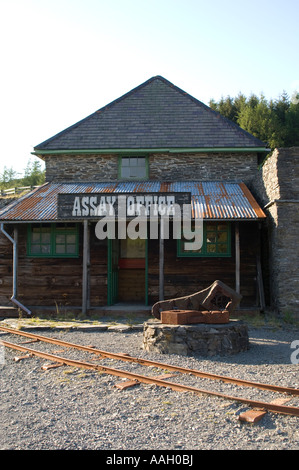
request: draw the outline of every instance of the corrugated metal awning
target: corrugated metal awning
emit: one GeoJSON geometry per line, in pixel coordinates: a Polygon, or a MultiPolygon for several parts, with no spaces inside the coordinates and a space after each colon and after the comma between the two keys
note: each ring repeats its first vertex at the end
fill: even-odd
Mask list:
{"type": "Polygon", "coordinates": [[[264,213],[245,184],[241,182],[197,181],[171,182],[146,181],[142,182],[112,182],[90,183],[47,183],[15,201],[0,211],[0,221],[30,222],[47,221],[58,221],[57,208],[57,194],[106,193],[168,193],[191,192],[192,218],[202,218],[206,220],[259,220],[266,217],[264,213]]]}

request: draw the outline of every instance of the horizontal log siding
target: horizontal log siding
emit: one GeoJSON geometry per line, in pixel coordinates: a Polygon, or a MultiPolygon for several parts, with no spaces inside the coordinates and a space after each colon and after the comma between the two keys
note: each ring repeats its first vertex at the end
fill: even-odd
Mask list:
{"type": "MultiPolygon", "coordinates": [[[[80,241],[79,258],[72,259],[62,258],[27,258],[26,247],[27,229],[26,224],[19,226],[19,259],[18,298],[26,306],[49,306],[56,310],[56,303],[61,312],[67,306],[81,306],[82,300],[82,227],[80,227],[80,241]]],[[[218,279],[235,289],[235,281],[234,224],[232,224],[232,256],[228,258],[177,258],[176,240],[165,240],[165,299],[188,295],[205,288],[218,279]]],[[[257,223],[240,223],[241,281],[241,293],[243,297],[241,307],[252,307],[256,305],[257,294],[256,289],[256,257],[258,246],[258,228],[257,223]]],[[[91,243],[90,258],[90,303],[91,307],[107,305],[107,240],[101,241],[96,238],[93,224],[90,230],[91,243]]],[[[9,300],[12,294],[12,245],[1,233],[0,238],[0,305],[11,305],[9,300]]],[[[159,286],[159,240],[149,240],[148,271],[148,284],[149,306],[158,300],[159,286]]]]}
{"type": "MultiPolygon", "coordinates": [[[[79,258],[31,258],[27,256],[27,225],[19,225],[19,259],[18,282],[18,299],[26,306],[50,306],[56,309],[56,304],[61,313],[66,306],[81,306],[82,302],[82,245],[83,231],[81,226],[79,232],[79,258]]],[[[95,236],[92,227],[90,231],[91,243],[90,257],[92,261],[90,268],[90,306],[106,305],[107,301],[107,242],[98,240],[95,236]]],[[[11,305],[9,300],[12,294],[13,271],[12,254],[12,244],[1,234],[0,239],[0,305],[5,306],[11,305]]]]}
{"type": "MultiPolygon", "coordinates": [[[[232,256],[228,258],[183,257],[177,257],[176,252],[176,240],[166,240],[164,250],[165,254],[164,273],[164,295],[166,299],[192,294],[209,286],[216,280],[220,280],[235,290],[235,249],[234,224],[232,224],[232,256]]],[[[242,307],[252,307],[256,305],[256,257],[258,246],[257,242],[258,228],[256,223],[245,223],[240,225],[240,275],[241,293],[243,297],[241,304],[242,307]]],[[[159,300],[159,242],[156,240],[149,240],[149,249],[148,282],[149,305],[159,300]]]]}

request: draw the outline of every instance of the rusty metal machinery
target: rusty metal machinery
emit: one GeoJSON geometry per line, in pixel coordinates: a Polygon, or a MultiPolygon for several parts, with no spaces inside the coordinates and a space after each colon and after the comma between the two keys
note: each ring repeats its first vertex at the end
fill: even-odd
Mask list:
{"type": "Polygon", "coordinates": [[[203,323],[210,324],[220,324],[229,322],[229,312],[226,310],[220,312],[218,311],[207,311],[185,310],[173,310],[167,311],[161,311],[161,322],[164,324],[183,325],[203,323]]]}
{"type": "Polygon", "coordinates": [[[181,324],[208,323],[228,323],[230,314],[234,311],[241,301],[242,296],[221,281],[216,280],[212,285],[205,289],[191,295],[157,302],[152,306],[152,314],[155,318],[160,319],[162,323],[181,324]]]}

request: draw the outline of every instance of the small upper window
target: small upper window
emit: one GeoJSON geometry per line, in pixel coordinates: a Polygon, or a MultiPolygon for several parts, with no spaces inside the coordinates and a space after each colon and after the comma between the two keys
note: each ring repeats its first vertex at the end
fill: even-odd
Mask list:
{"type": "Polygon", "coordinates": [[[146,157],[122,157],[120,160],[120,169],[119,167],[120,172],[119,176],[123,179],[146,179],[148,175],[148,163],[146,157]]]}

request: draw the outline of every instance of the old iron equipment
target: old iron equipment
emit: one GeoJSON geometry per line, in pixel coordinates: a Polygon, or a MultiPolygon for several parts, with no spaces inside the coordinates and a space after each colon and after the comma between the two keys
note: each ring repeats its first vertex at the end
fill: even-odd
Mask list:
{"type": "Polygon", "coordinates": [[[212,285],[205,289],[191,295],[157,302],[152,307],[152,314],[155,318],[160,319],[163,324],[173,324],[177,325],[201,323],[212,323],[216,324],[229,322],[229,317],[240,303],[242,296],[222,282],[217,279],[212,285]]]}

